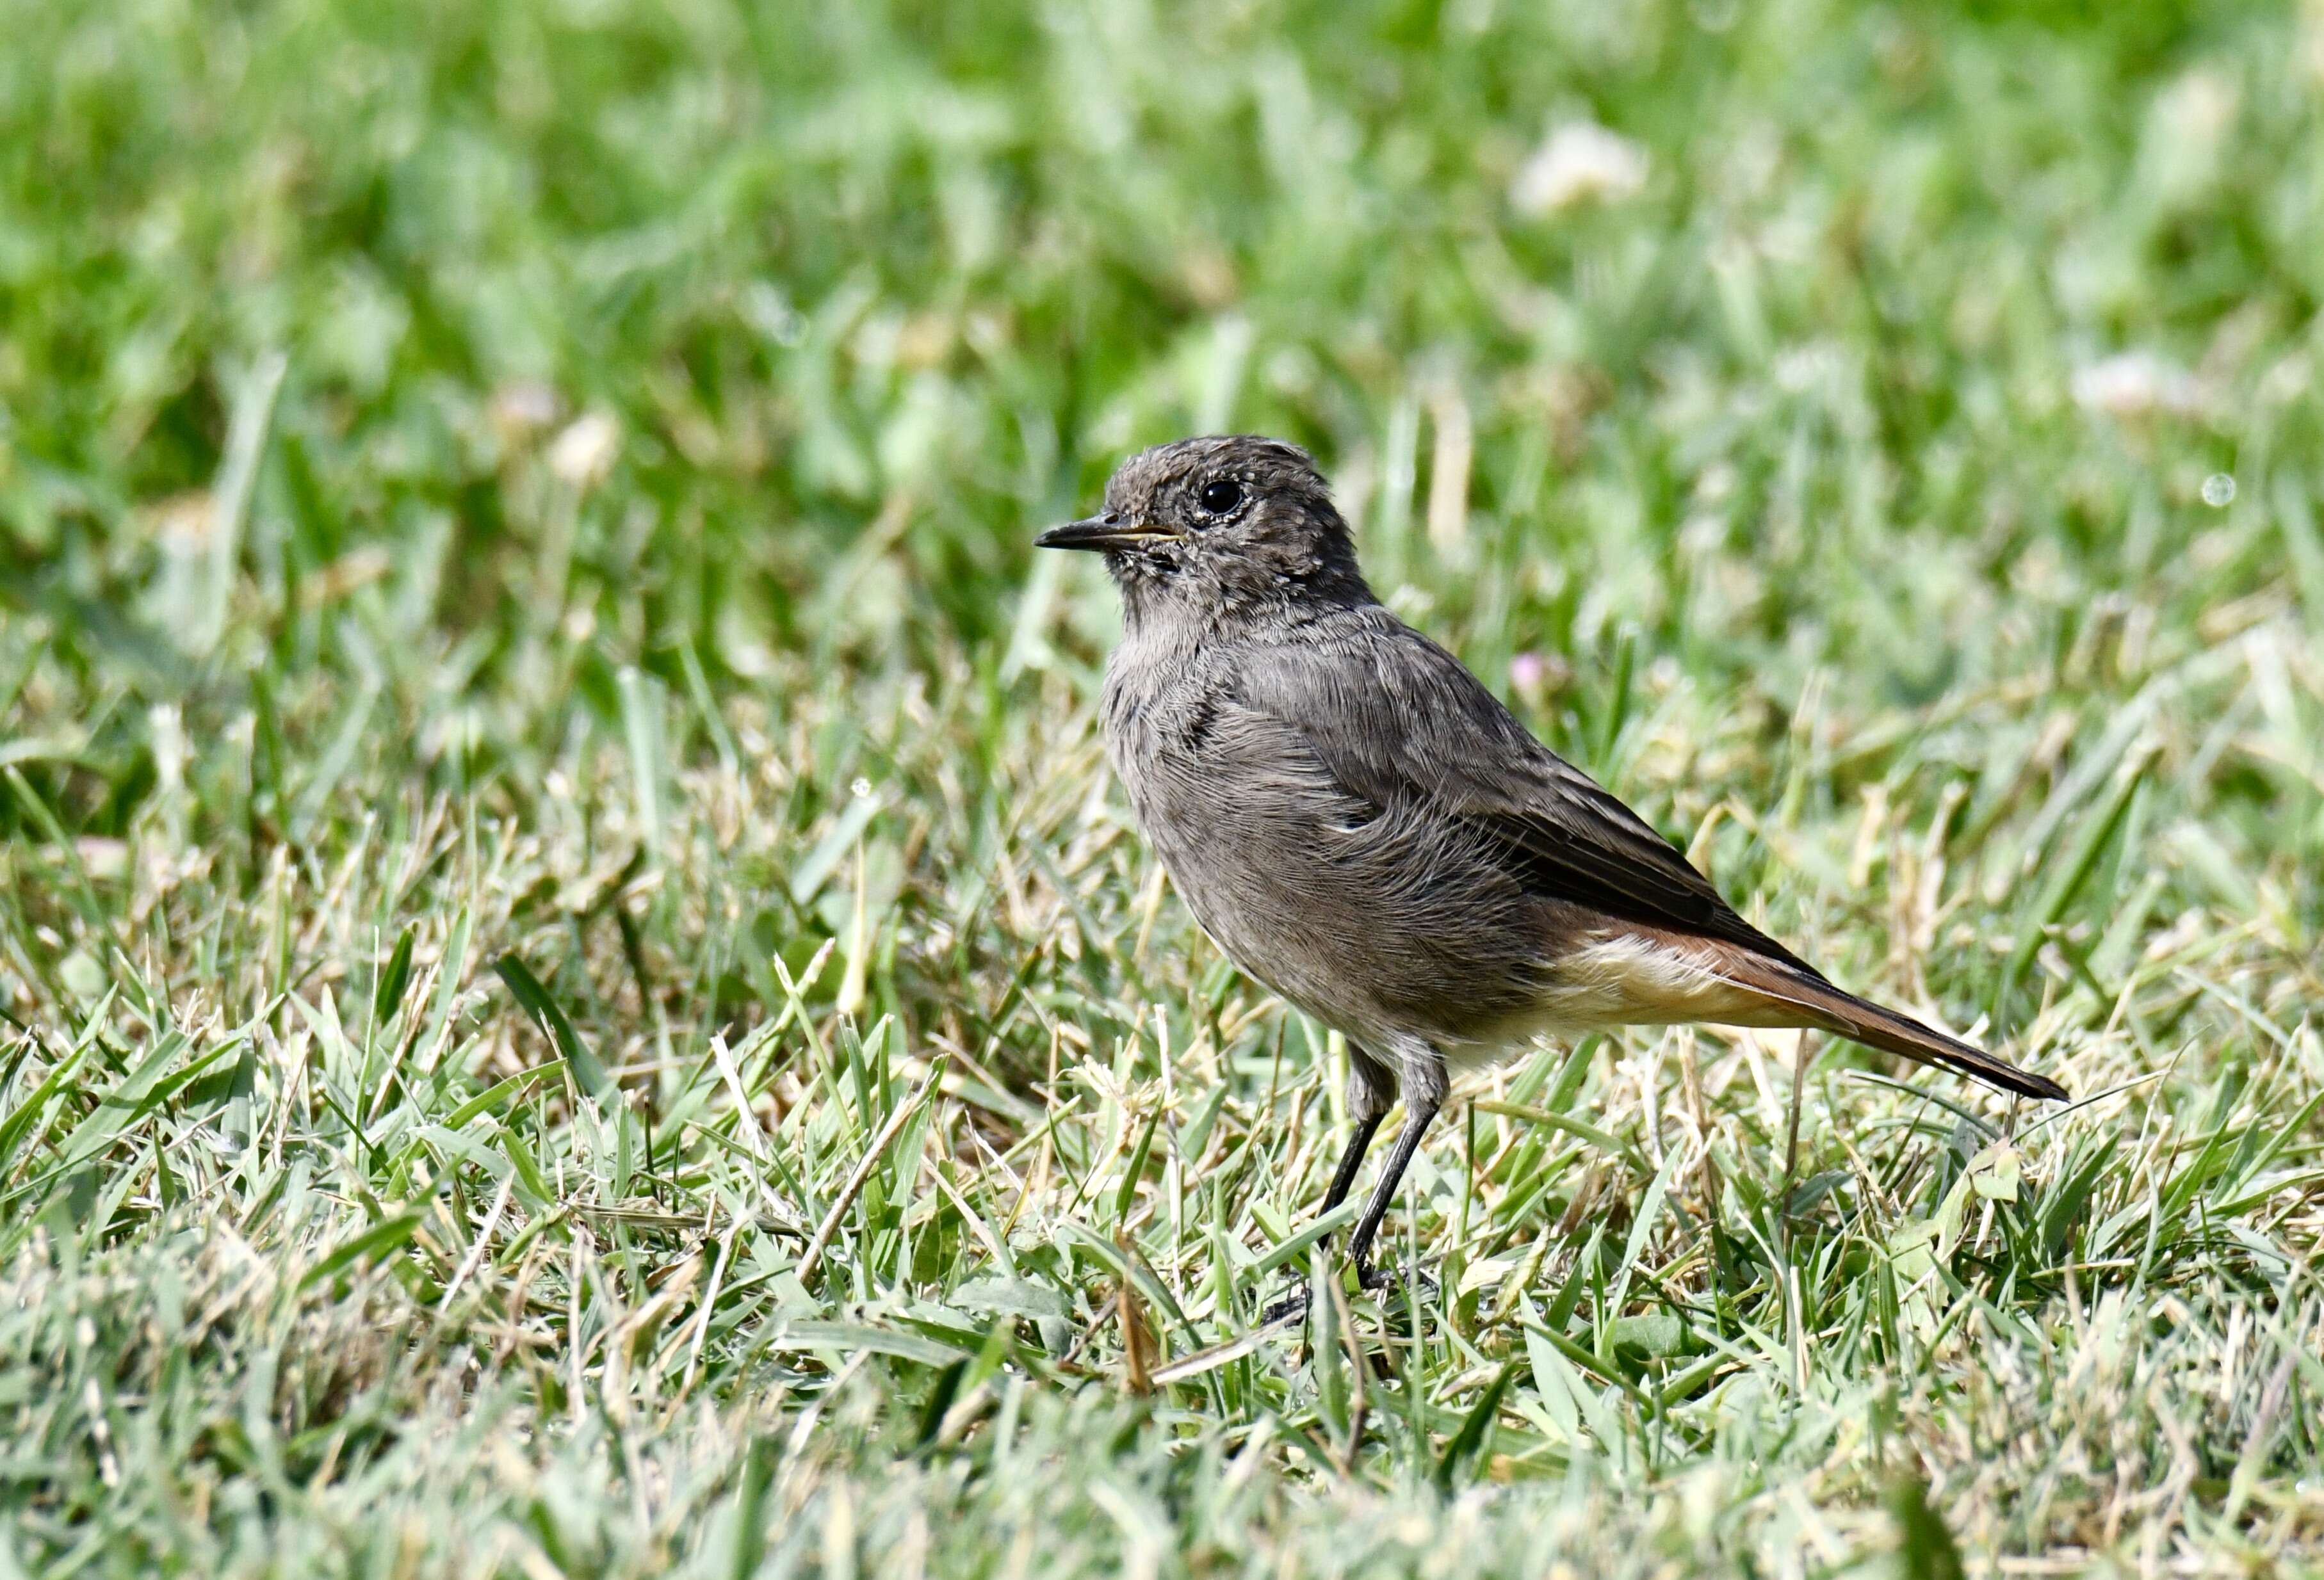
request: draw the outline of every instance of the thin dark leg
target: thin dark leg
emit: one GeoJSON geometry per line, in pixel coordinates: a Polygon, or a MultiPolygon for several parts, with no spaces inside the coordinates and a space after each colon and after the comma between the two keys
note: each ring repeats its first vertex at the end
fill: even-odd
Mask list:
{"type": "MultiPolygon", "coordinates": [[[[1326,1215],[1344,1200],[1368,1149],[1381,1123],[1383,1115],[1372,1114],[1358,1117],[1354,1134],[1342,1156],[1321,1210],[1326,1215]]],[[[1268,1324],[1305,1310],[1310,1291],[1304,1279],[1298,1281],[1281,1297],[1262,1309],[1261,1321],[1268,1324]]],[[[1322,1254],[1320,1244],[1315,1254],[1322,1254]]]]}
{"type": "Polygon", "coordinates": [[[1362,1287],[1378,1287],[1370,1258],[1372,1245],[1406,1170],[1443,1100],[1439,1092],[1406,1090],[1408,1113],[1382,1173],[1358,1223],[1350,1248],[1362,1287]]]}
{"type": "Polygon", "coordinates": [[[1349,1144],[1343,1153],[1321,1208],[1322,1214],[1329,1214],[1347,1198],[1354,1179],[1384,1117],[1380,1113],[1359,1117],[1349,1144]]]}
{"type": "Polygon", "coordinates": [[[1346,1077],[1347,1108],[1353,1128],[1350,1145],[1344,1151],[1321,1209],[1327,1214],[1345,1200],[1362,1161],[1396,1096],[1397,1084],[1395,1070],[1373,1057],[1368,1050],[1351,1041],[1346,1045],[1349,1061],[1346,1077]]]}
{"type": "MultiPolygon", "coordinates": [[[[1338,1165],[1320,1210],[1326,1215],[1344,1202],[1369,1149],[1395,1097],[1395,1078],[1390,1070],[1360,1047],[1351,1043],[1347,1089],[1353,1131],[1338,1165]]],[[[1305,1310],[1309,1288],[1304,1278],[1262,1311],[1261,1321],[1270,1324],[1305,1310]]]]}

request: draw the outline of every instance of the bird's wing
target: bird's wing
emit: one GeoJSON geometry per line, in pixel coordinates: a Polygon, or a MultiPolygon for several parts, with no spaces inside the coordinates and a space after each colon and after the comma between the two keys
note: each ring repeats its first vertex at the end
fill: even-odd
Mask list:
{"type": "Polygon", "coordinates": [[[1360,627],[1326,640],[1269,647],[1239,677],[1244,703],[1301,735],[1341,786],[1382,808],[1423,803],[1472,827],[1528,890],[1628,920],[1734,943],[1820,978],[1802,960],[1741,918],[1671,842],[1612,795],[1537,741],[1454,657],[1382,611],[1365,611],[1360,627]]]}

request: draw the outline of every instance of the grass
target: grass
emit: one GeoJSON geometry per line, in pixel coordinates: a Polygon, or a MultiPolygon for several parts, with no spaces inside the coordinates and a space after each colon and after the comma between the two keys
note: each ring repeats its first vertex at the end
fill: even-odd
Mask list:
{"type": "Polygon", "coordinates": [[[2324,1562],[2319,926],[2324,925],[2323,13],[2272,7],[1725,5],[776,6],[6,1],[0,112],[0,1574],[993,1575],[2298,1572],[2324,1562]],[[1177,908],[1102,771],[1092,703],[1115,611],[1095,568],[1028,551],[1134,444],[1228,426],[1297,437],[1334,473],[1377,582],[1564,749],[1684,841],[1744,909],[1849,983],[1934,1015],[2063,1079],[2083,1100],[2040,1112],[1840,1046],[1816,1046],[1789,1178],[1790,1036],[1675,1030],[1556,1050],[1458,1093],[1389,1220],[1411,1300],[1324,1296],[1307,1330],[1247,1341],[1259,1304],[1294,1278],[1342,1127],[1335,1043],[1235,976],[1177,908]],[[1550,126],[1596,119],[1645,157],[1545,214],[1511,201],[1550,126]]]}

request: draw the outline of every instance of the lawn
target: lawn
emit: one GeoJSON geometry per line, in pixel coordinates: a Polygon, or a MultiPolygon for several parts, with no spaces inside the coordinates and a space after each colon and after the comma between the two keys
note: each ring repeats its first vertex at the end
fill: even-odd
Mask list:
{"type": "Polygon", "coordinates": [[[2324,1564],[2324,8],[1897,3],[720,5],[611,0],[0,1],[0,1575],[1319,1575],[2296,1573],[2324,1564]],[[1828,972],[2062,1079],[2079,1101],[2043,1109],[1834,1043],[1706,1028],[1592,1039],[1460,1086],[1388,1222],[1392,1261],[1434,1275],[1375,1300],[1305,1255],[1343,1125],[1341,1045],[1237,975],[1174,899],[1102,765],[1093,704],[1117,608],[1098,565],[1028,547],[1139,445],[1221,428],[1279,433],[1319,456],[1382,592],[1828,972]],[[1320,1297],[1305,1327],[1252,1337],[1259,1306],[1303,1277],[1320,1297]]]}

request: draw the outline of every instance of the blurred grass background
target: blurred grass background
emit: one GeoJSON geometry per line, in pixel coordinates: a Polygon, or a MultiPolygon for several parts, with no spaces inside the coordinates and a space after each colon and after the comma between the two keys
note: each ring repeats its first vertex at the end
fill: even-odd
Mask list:
{"type": "Polygon", "coordinates": [[[1850,1570],[2234,1569],[2318,1552],[2318,927],[2324,919],[2323,14],[2313,5],[1450,4],[779,6],[5,1],[0,102],[0,1208],[1,1572],[752,1574],[1850,1570]],[[1136,445],[1228,427],[1295,437],[1333,475],[1377,586],[1839,978],[1934,1013],[2102,1099],[2053,1119],[1825,1049],[1785,1191],[1789,1039],[1678,1032],[1555,1052],[1463,1095],[1394,1219],[1443,1291],[1130,1389],[1246,1331],[1337,1150],[1337,1048],[1234,977],[1172,905],[1102,775],[1090,708],[1115,608],[1096,567],[1028,551],[1136,445]]]}

